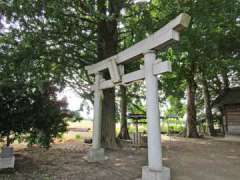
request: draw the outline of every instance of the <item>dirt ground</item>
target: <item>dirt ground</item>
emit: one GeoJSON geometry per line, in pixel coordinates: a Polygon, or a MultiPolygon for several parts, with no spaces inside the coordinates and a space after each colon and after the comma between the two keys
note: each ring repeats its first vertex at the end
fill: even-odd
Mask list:
{"type": "MultiPolygon", "coordinates": [[[[120,150],[109,151],[105,152],[109,159],[103,162],[93,163],[88,163],[85,159],[90,146],[77,140],[67,140],[66,142],[56,144],[47,151],[37,147],[28,148],[16,147],[16,168],[14,172],[2,172],[0,175],[0,179],[7,180],[93,180],[134,180],[141,177],[141,167],[147,164],[147,152],[145,148],[140,148],[126,147],[120,150]]],[[[221,141],[221,139],[200,139],[202,140],[167,137],[163,137],[164,141],[163,146],[164,165],[171,168],[172,180],[236,180],[240,179],[240,141],[233,141],[229,140],[225,141],[221,141]]]]}

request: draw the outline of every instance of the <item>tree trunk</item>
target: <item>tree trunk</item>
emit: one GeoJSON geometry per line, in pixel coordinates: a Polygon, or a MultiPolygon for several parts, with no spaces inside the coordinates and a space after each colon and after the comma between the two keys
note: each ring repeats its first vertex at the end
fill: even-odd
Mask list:
{"type": "Polygon", "coordinates": [[[228,89],[230,85],[230,84],[227,73],[226,72],[222,72],[221,74],[223,83],[223,89],[224,91],[228,89]]]}
{"type": "Polygon", "coordinates": [[[203,91],[204,100],[205,114],[207,122],[210,135],[213,136],[215,135],[213,120],[212,109],[210,96],[208,87],[208,83],[204,76],[205,75],[202,75],[202,79],[203,91]]]}
{"type": "Polygon", "coordinates": [[[221,122],[220,122],[222,129],[222,133],[224,137],[226,135],[225,128],[226,123],[225,122],[224,114],[223,109],[220,110],[221,114],[221,122]]]}
{"type": "Polygon", "coordinates": [[[7,135],[6,142],[7,140],[6,145],[8,147],[9,147],[11,143],[10,134],[9,132],[7,135]]]}
{"type": "Polygon", "coordinates": [[[120,103],[120,107],[121,117],[120,115],[121,121],[121,127],[120,132],[118,137],[121,139],[129,140],[130,138],[127,125],[127,92],[126,94],[127,90],[126,87],[121,85],[120,87],[121,99],[120,103]]]}
{"type": "Polygon", "coordinates": [[[196,113],[195,97],[196,95],[196,85],[194,79],[194,74],[191,74],[188,80],[187,81],[188,85],[187,86],[187,127],[187,137],[192,138],[198,138],[199,136],[197,130],[196,113]]]}
{"type": "Polygon", "coordinates": [[[103,147],[108,148],[116,148],[117,146],[116,142],[115,123],[115,92],[113,88],[104,90],[103,94],[104,94],[103,104],[102,129],[102,135],[101,139],[103,147]]]}
{"type": "MultiPolygon", "coordinates": [[[[117,52],[118,43],[117,18],[120,14],[120,10],[118,4],[113,0],[109,0],[107,3],[107,0],[98,0],[97,3],[98,10],[103,16],[107,16],[107,12],[109,13],[108,16],[112,16],[109,18],[101,17],[98,22],[97,27],[97,45],[98,57],[99,61],[109,57],[116,54],[117,52]],[[108,8],[107,6],[108,3],[108,8]]],[[[115,121],[115,88],[110,88],[112,89],[107,89],[103,91],[104,96],[103,101],[102,125],[102,139],[101,137],[103,147],[108,148],[116,148],[117,144],[116,144],[115,121]]],[[[108,73],[104,74],[105,79],[110,74],[108,73]]]]}

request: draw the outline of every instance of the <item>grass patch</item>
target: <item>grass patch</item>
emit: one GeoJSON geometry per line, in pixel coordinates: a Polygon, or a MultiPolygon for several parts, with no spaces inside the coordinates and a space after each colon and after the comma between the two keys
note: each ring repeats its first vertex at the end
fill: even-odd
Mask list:
{"type": "Polygon", "coordinates": [[[82,138],[80,134],[76,134],[75,137],[76,140],[81,140],[82,138]]]}

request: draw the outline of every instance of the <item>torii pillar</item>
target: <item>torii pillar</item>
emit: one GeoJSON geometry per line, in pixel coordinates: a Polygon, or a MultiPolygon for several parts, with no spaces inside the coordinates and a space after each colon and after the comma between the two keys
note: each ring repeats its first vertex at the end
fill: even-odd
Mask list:
{"type": "Polygon", "coordinates": [[[100,90],[100,85],[102,77],[101,71],[95,74],[95,84],[94,89],[95,87],[94,94],[94,111],[93,130],[93,141],[91,150],[89,152],[88,156],[88,160],[89,162],[93,162],[105,160],[104,150],[105,149],[101,148],[101,133],[102,115],[102,103],[103,93],[101,89],[100,90]]]}
{"type": "Polygon", "coordinates": [[[142,169],[142,180],[170,180],[170,169],[162,166],[162,150],[161,143],[160,120],[159,103],[158,86],[158,82],[157,78],[154,74],[154,67],[156,56],[155,51],[151,50],[150,50],[144,53],[144,66],[146,90],[146,98],[147,108],[146,106],[147,111],[146,116],[147,114],[148,142],[148,166],[144,166],[142,169]]]}

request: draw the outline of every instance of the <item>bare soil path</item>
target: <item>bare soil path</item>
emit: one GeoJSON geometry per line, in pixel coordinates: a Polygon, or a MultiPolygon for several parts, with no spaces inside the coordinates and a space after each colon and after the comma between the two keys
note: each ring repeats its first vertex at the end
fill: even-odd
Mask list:
{"type": "MultiPolygon", "coordinates": [[[[18,148],[16,152],[16,170],[13,172],[0,173],[0,179],[3,180],[134,180],[141,177],[141,167],[147,164],[147,153],[146,149],[137,149],[129,147],[121,150],[107,151],[107,155],[109,159],[103,162],[95,163],[89,163],[84,159],[90,147],[90,146],[76,140],[72,140],[61,144],[56,144],[47,151],[37,147],[29,148],[18,148]]],[[[222,141],[214,139],[202,139],[198,140],[194,139],[174,138],[164,138],[163,151],[164,149],[164,163],[166,166],[171,168],[172,180],[240,180],[240,142],[234,141],[222,141]]]]}

